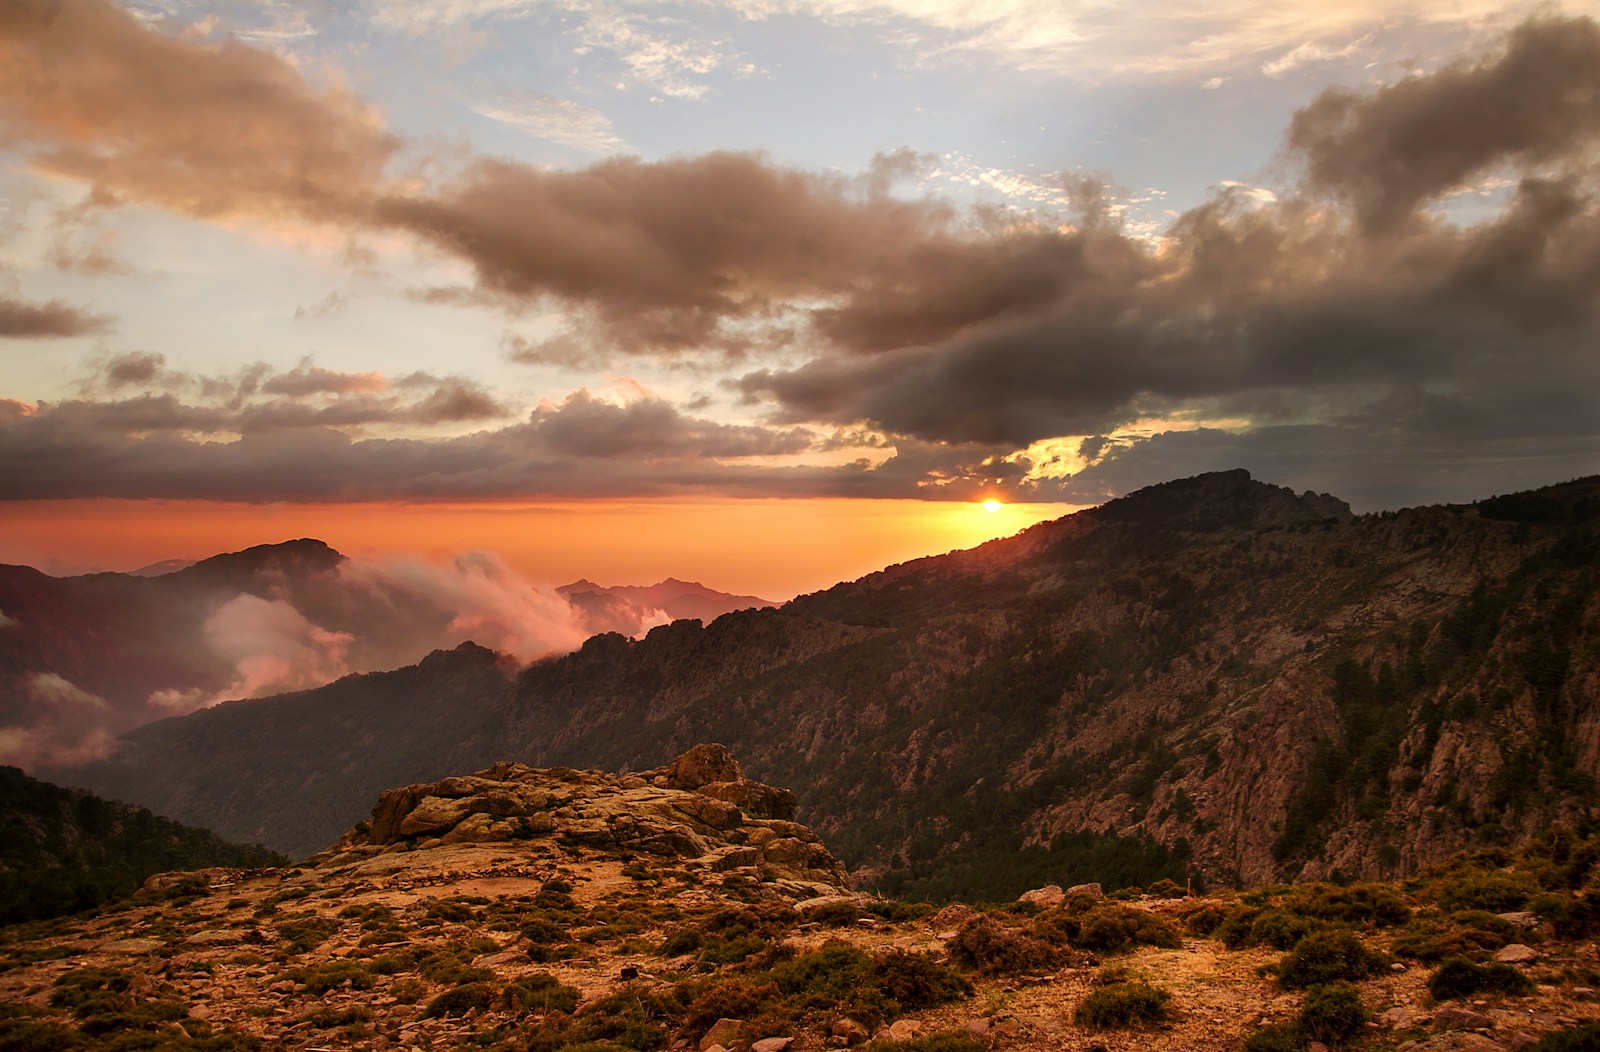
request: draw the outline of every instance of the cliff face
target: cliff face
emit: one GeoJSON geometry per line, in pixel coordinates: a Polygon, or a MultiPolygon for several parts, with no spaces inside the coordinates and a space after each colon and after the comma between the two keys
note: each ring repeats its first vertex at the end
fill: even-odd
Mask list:
{"type": "MultiPolygon", "coordinates": [[[[375,717],[356,752],[328,726],[348,727],[353,709],[404,713],[431,702],[414,674],[356,678],[293,701],[308,733],[267,756],[247,725],[271,726],[283,701],[233,707],[135,731],[109,764],[76,772],[89,786],[119,770],[124,782],[144,780],[177,817],[204,822],[226,795],[237,813],[287,814],[330,809],[293,786],[335,768],[352,778],[383,762],[394,785],[447,753],[458,771],[500,760],[630,769],[707,739],[726,742],[761,780],[805,787],[803,814],[864,881],[904,893],[1009,895],[1043,882],[1146,883],[1160,876],[1252,883],[1287,878],[1402,875],[1463,847],[1517,840],[1548,824],[1595,821],[1594,777],[1600,772],[1600,481],[1591,479],[1469,506],[1425,508],[1355,518],[1333,497],[1293,492],[1230,472],[1162,485],[973,550],[909,562],[770,610],[663,626],[637,642],[610,635],[457,698],[427,731],[375,717]],[[241,806],[233,790],[242,767],[271,770],[283,791],[241,806]],[[228,718],[229,735],[198,730],[228,718]]],[[[338,824],[298,851],[323,846],[356,817],[346,802],[338,824]]],[[[255,840],[256,827],[217,826],[255,840]]]]}

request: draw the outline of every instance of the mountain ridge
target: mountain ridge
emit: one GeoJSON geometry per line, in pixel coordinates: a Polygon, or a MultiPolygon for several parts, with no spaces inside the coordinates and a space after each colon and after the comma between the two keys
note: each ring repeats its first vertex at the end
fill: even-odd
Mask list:
{"type": "MultiPolygon", "coordinates": [[[[1228,473],[1166,487],[1107,511],[1095,508],[970,550],[898,565],[772,609],[659,627],[638,641],[603,635],[462,701],[446,740],[458,766],[473,770],[497,759],[626,769],[699,740],[725,740],[762,781],[806,786],[813,823],[867,883],[914,894],[1003,893],[1093,857],[1137,873],[1237,883],[1408,873],[1463,847],[1522,840],[1553,822],[1595,822],[1590,786],[1600,761],[1595,622],[1600,609],[1600,545],[1594,538],[1596,478],[1470,506],[1444,506],[1343,518],[1336,506],[1228,473]],[[1138,500],[1187,503],[1205,514],[1126,522],[1138,500]]],[[[158,768],[161,800],[201,809],[249,758],[215,734],[181,747],[166,726],[130,738],[158,768]]],[[[396,771],[424,763],[436,744],[370,727],[369,749],[387,751],[396,771]]],[[[273,755],[287,784],[320,762],[302,746],[273,755]]],[[[271,806],[308,816],[327,805],[291,794],[271,806]]],[[[91,778],[133,778],[139,771],[112,763],[79,771],[91,778]]],[[[335,833],[346,816],[327,815],[319,828],[335,833]]],[[[402,676],[395,698],[420,697],[402,676]]]]}

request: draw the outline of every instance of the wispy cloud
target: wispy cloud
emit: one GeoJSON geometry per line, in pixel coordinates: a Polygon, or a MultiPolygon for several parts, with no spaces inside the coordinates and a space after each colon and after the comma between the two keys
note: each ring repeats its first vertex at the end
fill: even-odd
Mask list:
{"type": "Polygon", "coordinates": [[[599,111],[556,96],[530,92],[502,92],[475,97],[468,103],[472,110],[482,116],[517,127],[547,141],[592,154],[607,154],[626,151],[628,146],[616,133],[610,119],[599,111]]]}

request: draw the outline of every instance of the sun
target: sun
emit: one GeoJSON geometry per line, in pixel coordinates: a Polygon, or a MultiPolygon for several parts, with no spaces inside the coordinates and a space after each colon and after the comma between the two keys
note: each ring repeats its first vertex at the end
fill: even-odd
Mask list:
{"type": "Polygon", "coordinates": [[[998,512],[1003,505],[1000,501],[993,499],[983,501],[982,506],[985,512],[992,514],[998,512]]]}

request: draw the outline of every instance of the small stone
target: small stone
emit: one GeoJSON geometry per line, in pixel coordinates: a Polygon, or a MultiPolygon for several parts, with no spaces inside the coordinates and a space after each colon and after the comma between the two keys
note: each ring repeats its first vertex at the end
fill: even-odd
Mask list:
{"type": "Polygon", "coordinates": [[[194,933],[184,940],[186,945],[225,945],[236,944],[242,941],[244,937],[244,932],[226,929],[208,929],[194,933]]]}
{"type": "Polygon", "coordinates": [[[1506,921],[1515,926],[1530,930],[1539,926],[1539,921],[1536,915],[1531,912],[1523,911],[1517,911],[1498,914],[1499,919],[1506,921]]]}
{"type": "Polygon", "coordinates": [[[991,1021],[987,1018],[977,1018],[963,1023],[962,1030],[976,1038],[982,1039],[988,1037],[991,1027],[991,1021]]]}
{"type": "Polygon", "coordinates": [[[750,1047],[750,1052],[784,1052],[795,1040],[791,1037],[771,1037],[755,1041],[750,1047]]]}
{"type": "Polygon", "coordinates": [[[835,1038],[842,1039],[847,1046],[866,1040],[869,1035],[865,1027],[857,1021],[848,1017],[842,1017],[833,1023],[830,1029],[830,1035],[835,1038]]]}
{"type": "Polygon", "coordinates": [[[1540,954],[1531,947],[1518,943],[1512,943],[1502,948],[1494,954],[1495,961],[1504,963],[1521,964],[1530,963],[1539,959],[1540,954]]]}
{"type": "Polygon", "coordinates": [[[723,1046],[725,1052],[728,1045],[737,1038],[744,1025],[742,1020],[722,1018],[712,1025],[699,1041],[698,1046],[700,1052],[708,1052],[714,1046],[723,1046]]]}
{"type": "Polygon", "coordinates": [[[1574,999],[1581,1000],[1591,1000],[1595,999],[1595,991],[1591,988],[1580,986],[1570,988],[1569,993],[1574,999]]]}
{"type": "Polygon", "coordinates": [[[1433,1025],[1439,1030],[1471,1030],[1488,1029],[1493,1027],[1493,1021],[1484,1014],[1455,1006],[1447,1005],[1436,1012],[1433,1019],[1433,1025]]]}
{"type": "Polygon", "coordinates": [[[1307,1047],[1307,1052],[1331,1052],[1328,1046],[1320,1042],[1312,1041],[1307,1047]]]}
{"type": "Polygon", "coordinates": [[[902,1019],[897,1021],[888,1028],[888,1035],[891,1040],[898,1042],[907,1041],[923,1036],[926,1032],[926,1026],[920,1022],[902,1019]]]}
{"type": "Polygon", "coordinates": [[[1403,1029],[1420,1024],[1415,1013],[1405,1007],[1395,1006],[1378,1015],[1378,1020],[1380,1024],[1392,1030],[1403,1029]]]}
{"type": "Polygon", "coordinates": [[[1408,971],[1408,967],[1403,962],[1396,962],[1390,965],[1391,972],[1398,974],[1404,973],[1408,971]]]}
{"type": "Polygon", "coordinates": [[[1096,898],[1104,898],[1103,886],[1097,882],[1077,885],[1067,888],[1064,894],[1068,897],[1076,895],[1086,895],[1096,898]]]}

